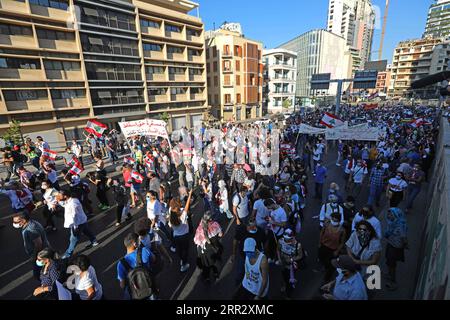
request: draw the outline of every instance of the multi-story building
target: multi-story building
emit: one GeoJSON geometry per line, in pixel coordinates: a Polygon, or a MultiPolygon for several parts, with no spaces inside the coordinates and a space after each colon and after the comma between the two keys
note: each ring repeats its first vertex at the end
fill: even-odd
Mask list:
{"type": "Polygon", "coordinates": [[[54,144],[61,144],[73,138],[83,139],[83,129],[88,119],[96,118],[114,128],[119,121],[149,117],[156,118],[166,111],[170,114],[169,128],[174,129],[199,123],[206,109],[206,77],[204,43],[204,28],[200,18],[187,14],[198,5],[186,0],[132,0],[128,1],[112,0],[18,0],[0,0],[0,133],[6,129],[12,120],[20,120],[23,134],[32,137],[40,135],[54,144]]]}
{"type": "Polygon", "coordinates": [[[430,6],[425,30],[424,37],[431,36],[435,38],[446,37],[450,35],[450,0],[439,0],[430,6]]]}
{"type": "MultiPolygon", "coordinates": [[[[422,39],[417,39],[400,42],[395,49],[391,69],[391,80],[388,93],[389,97],[404,97],[407,95],[412,82],[418,80],[431,74],[441,71],[446,67],[450,52],[450,48],[448,42],[441,42],[443,40],[429,37],[422,39]]],[[[432,86],[425,88],[411,92],[416,96],[423,98],[431,97],[436,95],[436,86],[432,86]]]]}
{"type": "MultiPolygon", "coordinates": [[[[316,93],[311,90],[311,81],[312,75],[322,73],[330,73],[332,79],[341,79],[350,78],[352,73],[352,60],[350,52],[346,50],[348,47],[344,38],[328,31],[319,29],[310,31],[283,44],[278,47],[292,51],[297,53],[297,79],[296,96],[304,102],[316,93]]],[[[331,83],[329,90],[322,90],[321,93],[325,96],[335,96],[337,91],[337,83],[331,83]]]]}
{"type": "Polygon", "coordinates": [[[341,36],[345,39],[348,46],[352,48],[353,64],[353,71],[359,70],[363,70],[366,62],[370,60],[370,55],[372,47],[373,36],[373,32],[375,24],[375,12],[371,0],[330,0],[329,3],[327,25],[327,30],[333,33],[341,36]]]}
{"type": "Polygon", "coordinates": [[[297,73],[297,53],[295,52],[283,49],[263,50],[263,60],[265,68],[265,76],[267,72],[267,80],[265,86],[265,100],[267,103],[267,109],[269,113],[275,113],[282,112],[294,107],[296,102],[295,96],[297,73]]]}
{"type": "Polygon", "coordinates": [[[239,24],[225,24],[217,30],[206,32],[205,38],[206,44],[206,49],[208,97],[208,103],[214,116],[222,121],[226,121],[234,119],[237,121],[260,117],[262,116],[262,94],[263,82],[262,43],[244,37],[239,24]]]}

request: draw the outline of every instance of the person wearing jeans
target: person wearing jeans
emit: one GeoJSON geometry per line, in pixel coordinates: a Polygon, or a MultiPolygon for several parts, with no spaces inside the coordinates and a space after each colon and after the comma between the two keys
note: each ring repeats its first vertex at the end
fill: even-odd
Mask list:
{"type": "Polygon", "coordinates": [[[382,163],[377,163],[376,167],[372,168],[369,178],[369,192],[368,205],[373,206],[375,203],[378,207],[379,206],[380,198],[383,191],[385,174],[386,170],[382,167],[382,163]]]}
{"type": "Polygon", "coordinates": [[[85,234],[89,239],[91,243],[86,248],[90,248],[98,245],[98,243],[95,236],[88,227],[87,222],[87,217],[83,210],[82,206],[78,199],[72,197],[70,191],[66,190],[62,190],[57,194],[56,198],[60,205],[64,207],[64,228],[70,229],[70,236],[69,245],[67,249],[62,258],[66,258],[70,257],[73,253],[77,244],[80,240],[81,234],[85,234]]]}

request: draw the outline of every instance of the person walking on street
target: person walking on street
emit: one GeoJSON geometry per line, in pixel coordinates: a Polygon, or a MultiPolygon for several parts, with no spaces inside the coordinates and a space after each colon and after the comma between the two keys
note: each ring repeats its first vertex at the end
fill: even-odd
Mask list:
{"type": "Polygon", "coordinates": [[[323,166],[322,165],[320,161],[318,161],[315,170],[315,174],[314,178],[315,184],[315,198],[321,200],[322,200],[323,194],[323,186],[325,182],[327,175],[327,168],[323,166]]]}
{"type": "Polygon", "coordinates": [[[64,209],[64,228],[70,229],[70,236],[69,245],[64,254],[63,258],[71,257],[76,246],[80,239],[82,233],[86,235],[89,239],[91,243],[85,248],[90,248],[98,245],[96,238],[88,227],[87,222],[87,217],[83,210],[82,206],[78,199],[72,197],[69,190],[62,190],[57,194],[57,199],[59,203],[64,209]]]}
{"type": "Polygon", "coordinates": [[[425,174],[421,169],[420,165],[416,163],[413,168],[412,173],[407,177],[408,183],[408,187],[406,208],[406,212],[410,211],[412,209],[413,203],[417,196],[419,194],[421,190],[421,186],[425,178],[425,174]]]}
{"type": "Polygon", "coordinates": [[[369,180],[369,192],[368,205],[372,206],[375,205],[378,207],[380,206],[380,202],[381,194],[383,193],[384,181],[386,177],[386,171],[383,167],[381,162],[378,162],[375,167],[372,168],[370,173],[369,180]]]}

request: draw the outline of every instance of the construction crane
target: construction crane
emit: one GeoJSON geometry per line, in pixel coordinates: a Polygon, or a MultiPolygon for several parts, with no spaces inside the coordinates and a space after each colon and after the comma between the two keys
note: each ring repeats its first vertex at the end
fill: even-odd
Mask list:
{"type": "Polygon", "coordinates": [[[384,13],[382,31],[380,43],[380,46],[378,54],[378,60],[382,60],[383,49],[385,34],[386,30],[387,20],[389,8],[389,0],[386,0],[386,4],[384,13]]]}

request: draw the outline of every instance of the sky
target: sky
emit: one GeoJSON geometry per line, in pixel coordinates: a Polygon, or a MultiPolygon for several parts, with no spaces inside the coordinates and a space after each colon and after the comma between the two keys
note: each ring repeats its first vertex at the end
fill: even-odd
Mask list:
{"type": "MultiPolygon", "coordinates": [[[[205,25],[206,30],[217,28],[224,22],[240,22],[243,29],[244,35],[248,38],[263,42],[265,48],[269,49],[274,48],[312,29],[326,28],[328,5],[329,0],[200,0],[193,0],[200,4],[199,13],[205,25]]],[[[420,38],[424,31],[429,7],[433,0],[390,0],[389,14],[382,58],[392,62],[393,51],[398,42],[409,39],[420,38]]],[[[381,34],[382,18],[384,14],[385,0],[372,0],[380,13],[379,23],[374,33],[372,52],[372,59],[377,60],[381,34]]]]}

